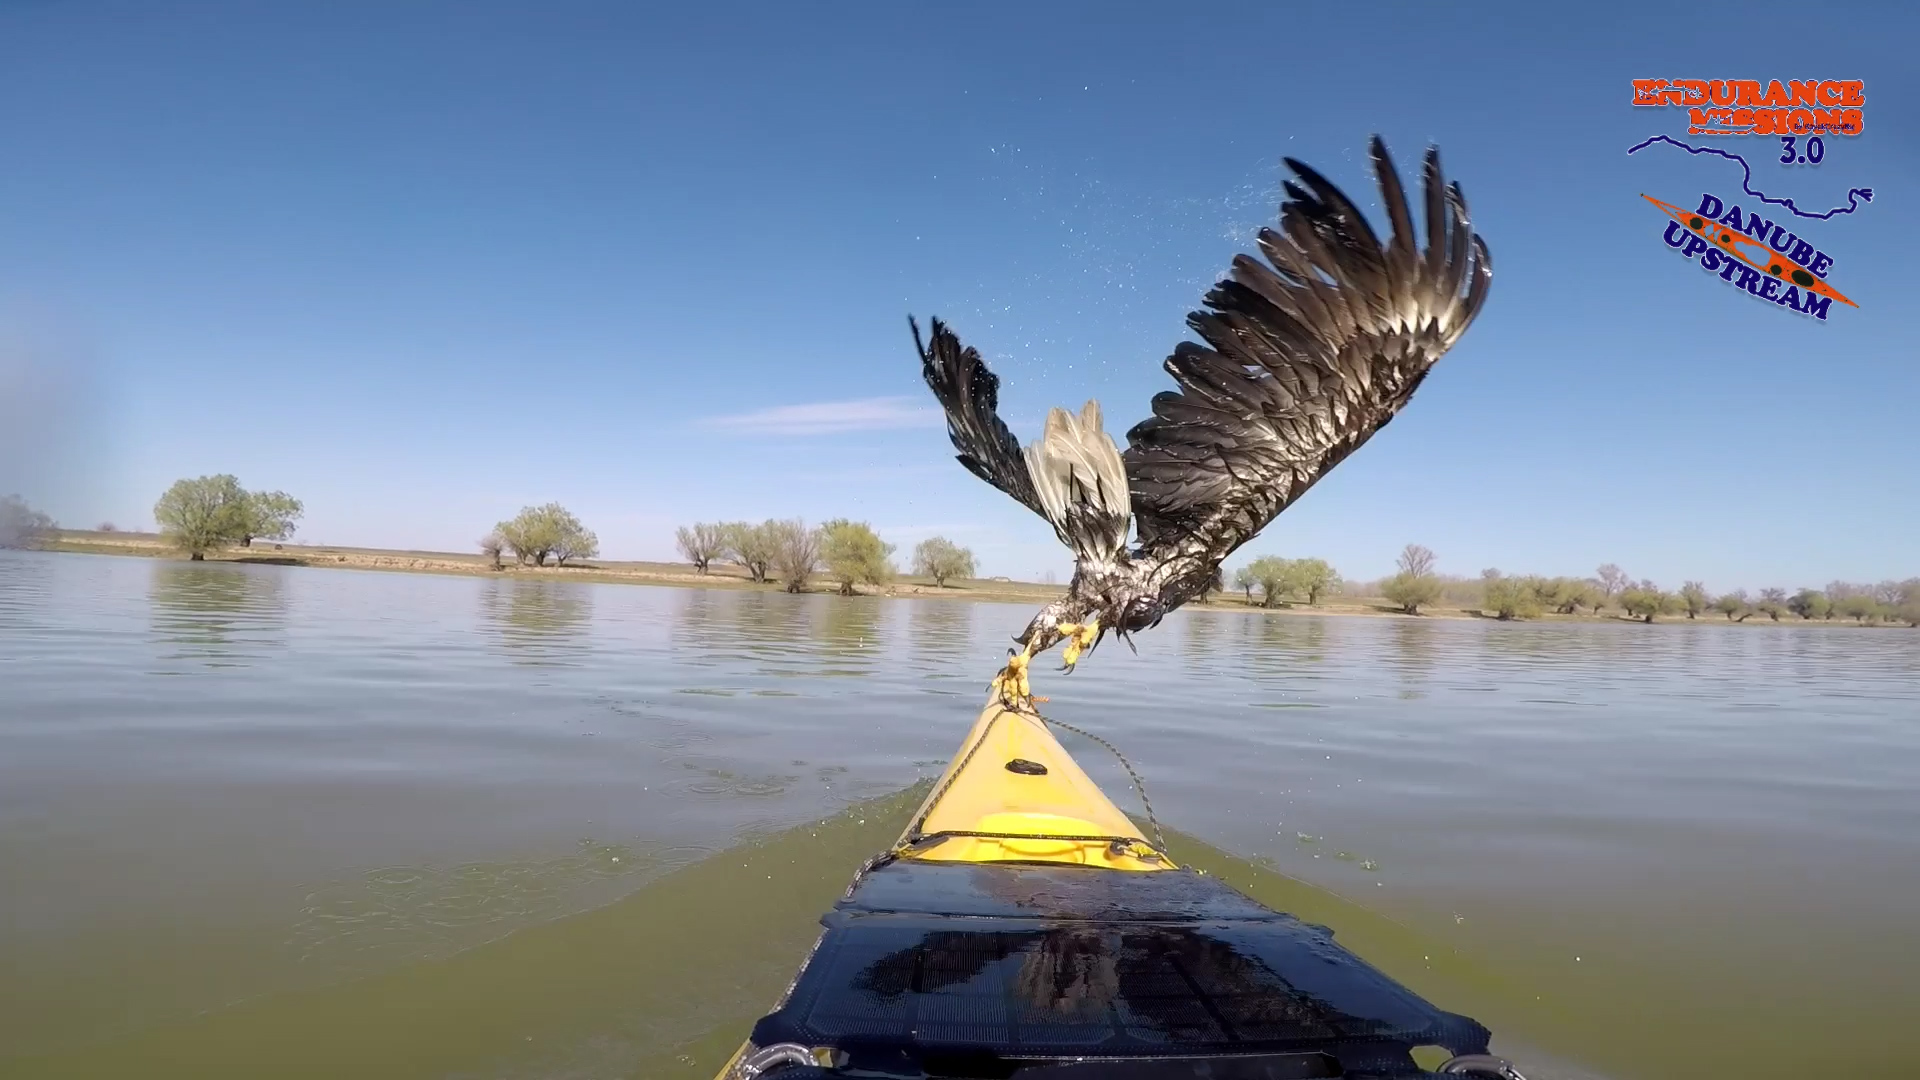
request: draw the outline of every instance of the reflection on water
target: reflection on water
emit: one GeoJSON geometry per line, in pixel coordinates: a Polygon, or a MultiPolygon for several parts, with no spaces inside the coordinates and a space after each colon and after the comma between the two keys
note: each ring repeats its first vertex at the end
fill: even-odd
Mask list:
{"type": "MultiPolygon", "coordinates": [[[[1582,658],[1583,653],[1606,664],[1629,658],[1638,643],[1629,635],[1616,635],[1599,642],[1582,641],[1578,632],[1568,634],[1564,626],[1534,626],[1498,623],[1490,620],[1479,627],[1484,650],[1504,668],[1523,668],[1541,662],[1554,662],[1582,658]]],[[[1661,642],[1662,651],[1690,648],[1692,640],[1688,635],[1675,635],[1661,642]]]]}
{"type": "Polygon", "coordinates": [[[914,654],[927,659],[941,661],[961,660],[970,655],[974,644],[974,633],[971,618],[976,605],[964,601],[920,600],[906,606],[905,615],[914,654]]]}
{"type": "Polygon", "coordinates": [[[47,576],[42,565],[37,559],[8,551],[0,560],[0,629],[28,627],[38,617],[48,599],[47,576]]]}
{"type": "Polygon", "coordinates": [[[578,666],[584,663],[590,646],[586,634],[592,619],[592,591],[576,583],[529,580],[489,580],[481,596],[481,606],[505,653],[513,662],[533,666],[578,666]]]}
{"type": "Polygon", "coordinates": [[[1180,637],[1183,655],[1190,661],[1203,660],[1222,651],[1222,642],[1228,632],[1227,620],[1236,617],[1197,610],[1188,613],[1184,621],[1184,632],[1180,637]]]}
{"type": "Polygon", "coordinates": [[[689,652],[704,652],[712,644],[714,637],[712,629],[718,618],[716,608],[730,596],[728,590],[704,589],[688,589],[679,596],[675,611],[676,632],[689,652]]]}
{"type": "Polygon", "coordinates": [[[1323,661],[1330,623],[1328,619],[1281,614],[1247,616],[1249,627],[1255,634],[1254,655],[1283,660],[1289,667],[1304,664],[1316,664],[1323,661]]]}
{"type": "Polygon", "coordinates": [[[788,660],[794,648],[803,648],[811,643],[811,614],[822,599],[777,592],[754,592],[729,596],[732,603],[727,606],[727,626],[737,641],[749,643],[758,659],[788,660]]]}
{"type": "Polygon", "coordinates": [[[832,658],[837,669],[847,675],[865,675],[880,653],[879,628],[882,600],[874,597],[834,597],[818,597],[813,603],[820,619],[816,642],[822,655],[832,658]]]}
{"type": "MultiPolygon", "coordinates": [[[[1312,693],[1327,675],[1319,669],[1326,659],[1325,648],[1329,631],[1326,619],[1281,615],[1241,615],[1237,646],[1237,659],[1244,672],[1259,684],[1261,694],[1256,703],[1271,704],[1270,697],[1292,698],[1312,693]]],[[[1190,662],[1216,664],[1225,658],[1193,655],[1190,662]]]]}
{"type": "Polygon", "coordinates": [[[1403,696],[1408,700],[1416,700],[1422,695],[1424,686],[1433,671],[1436,651],[1435,631],[1432,623],[1415,619],[1393,620],[1389,661],[1400,678],[1403,696]]]}
{"type": "Polygon", "coordinates": [[[154,564],[149,589],[151,626],[155,640],[174,647],[160,655],[166,660],[199,659],[208,667],[239,666],[268,657],[268,649],[285,645],[285,617],[284,578],[278,570],[231,565],[168,562],[154,564]]]}
{"type": "Polygon", "coordinates": [[[686,590],[676,602],[676,635],[689,646],[693,664],[732,667],[745,663],[779,666],[793,661],[795,650],[809,642],[811,632],[810,605],[815,598],[764,590],[686,590]]]}
{"type": "Polygon", "coordinates": [[[885,647],[883,600],[873,597],[844,597],[819,594],[796,595],[766,590],[702,590],[697,597],[690,594],[676,602],[675,636],[695,651],[702,666],[751,663],[758,673],[786,677],[859,677],[867,675],[885,647]]]}

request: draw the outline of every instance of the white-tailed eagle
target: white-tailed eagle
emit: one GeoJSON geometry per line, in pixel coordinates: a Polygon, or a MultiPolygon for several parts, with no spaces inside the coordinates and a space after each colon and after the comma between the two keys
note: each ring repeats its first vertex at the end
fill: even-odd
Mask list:
{"type": "Polygon", "coordinates": [[[1047,519],[1077,560],[1068,592],[1032,618],[996,684],[1011,702],[1031,701],[1025,673],[1028,658],[1064,640],[1067,671],[1111,629],[1125,639],[1209,588],[1224,560],[1392,419],[1476,317],[1488,294],[1492,270],[1486,244],[1472,230],[1461,188],[1443,181],[1437,149],[1429,148],[1424,167],[1424,250],[1398,175],[1380,138],[1372,139],[1371,155],[1392,232],[1383,244],[1351,200],[1315,170],[1292,158],[1277,230],[1262,228],[1257,241],[1265,263],[1242,253],[1187,323],[1206,344],[1180,341],[1164,365],[1180,389],[1154,396],[1151,417],[1132,427],[1124,454],[1103,430],[1099,404],[1090,400],[1078,415],[1054,408],[1039,440],[1023,449],[996,412],[999,382],[977,353],[936,318],[928,342],[910,319],[925,378],[947,415],[950,436],[963,466],[1047,519]]]}

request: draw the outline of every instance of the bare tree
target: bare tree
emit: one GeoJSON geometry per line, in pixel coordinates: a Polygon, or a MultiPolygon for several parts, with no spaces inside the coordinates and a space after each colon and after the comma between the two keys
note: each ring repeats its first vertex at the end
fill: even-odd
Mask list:
{"type": "Polygon", "coordinates": [[[1772,621],[1779,622],[1782,612],[1787,611],[1787,592],[1781,588],[1767,588],[1761,590],[1760,599],[1754,605],[1755,609],[1768,616],[1772,621]]]}
{"type": "Polygon", "coordinates": [[[780,577],[789,593],[801,593],[814,572],[818,569],[821,551],[821,538],[818,531],[807,528],[800,519],[787,521],[771,521],[760,527],[767,533],[772,553],[770,566],[780,577]]]}
{"type": "Polygon", "coordinates": [[[489,533],[478,541],[478,545],[483,554],[490,558],[491,568],[496,570],[503,569],[502,552],[508,547],[505,540],[497,531],[489,533]]]}
{"type": "Polygon", "coordinates": [[[1397,559],[1397,564],[1402,574],[1412,578],[1417,578],[1430,576],[1436,561],[1435,553],[1421,545],[1408,544],[1397,559]]]}
{"type": "Polygon", "coordinates": [[[1599,584],[1603,601],[1610,601],[1630,584],[1630,578],[1618,565],[1609,563],[1598,567],[1596,571],[1596,578],[1599,584]]]}
{"type": "Polygon", "coordinates": [[[676,543],[681,555],[691,563],[699,574],[708,574],[710,561],[725,555],[728,546],[722,525],[713,523],[697,523],[690,527],[682,526],[676,531],[676,543]]]}

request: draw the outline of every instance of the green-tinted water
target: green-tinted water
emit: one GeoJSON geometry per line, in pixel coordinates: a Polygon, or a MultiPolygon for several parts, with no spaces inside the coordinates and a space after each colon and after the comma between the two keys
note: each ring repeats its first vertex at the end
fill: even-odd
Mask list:
{"type": "MultiPolygon", "coordinates": [[[[895,836],[917,792],[901,790],[943,764],[971,720],[995,658],[1028,613],[1015,608],[0,554],[0,1066],[5,1076],[706,1077],[778,992],[860,859],[895,836]]],[[[1073,678],[1039,676],[1060,718],[1114,738],[1142,769],[1179,853],[1274,905],[1335,927],[1345,943],[1446,1007],[1474,1015],[1550,1076],[1586,1067],[1615,1076],[1898,1074],[1902,1023],[1920,1005],[1911,896],[1920,895],[1920,633],[1714,626],[1529,626],[1193,613],[1141,637],[1142,656],[1102,649],[1073,678]]],[[[1123,805],[1125,776],[1097,747],[1069,744],[1123,805]]]]}

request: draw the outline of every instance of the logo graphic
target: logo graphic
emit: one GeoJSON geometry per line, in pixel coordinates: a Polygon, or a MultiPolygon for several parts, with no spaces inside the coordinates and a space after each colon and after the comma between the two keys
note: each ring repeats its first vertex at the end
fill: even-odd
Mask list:
{"type": "MultiPolygon", "coordinates": [[[[1659,143],[1683,150],[1690,158],[1719,157],[1741,166],[1740,194],[1727,198],[1705,191],[1693,211],[1642,193],[1642,197],[1668,218],[1661,238],[1667,247],[1749,295],[1824,323],[1835,305],[1860,307],[1828,280],[1835,259],[1799,232],[1809,220],[1829,221],[1857,212],[1875,199],[1872,187],[1852,187],[1846,192],[1845,203],[1822,211],[1802,210],[1792,198],[1768,196],[1756,183],[1778,192],[1788,173],[1758,179],[1747,155],[1660,134],[1646,138],[1626,150],[1630,156],[1659,143]],[[1751,212],[1732,199],[1743,198],[1751,212]]],[[[1633,107],[1683,109],[1689,122],[1687,134],[1695,136],[1770,136],[1779,139],[1778,167],[1808,177],[1829,158],[1828,136],[1858,137],[1864,130],[1864,83],[1860,80],[1752,80],[1633,79],[1633,107]]]]}
{"type": "Polygon", "coordinates": [[[1758,212],[1747,213],[1737,204],[1729,206],[1713,194],[1703,192],[1697,209],[1691,212],[1643,194],[1644,198],[1671,218],[1662,236],[1664,243],[1689,259],[1699,257],[1701,267],[1754,296],[1825,322],[1833,301],[1858,308],[1856,304],[1825,281],[1834,259],[1780,223],[1763,218],[1758,212]]]}
{"type": "MultiPolygon", "coordinates": [[[[1744,135],[1801,136],[1831,134],[1858,136],[1864,129],[1864,81],[1857,80],[1775,80],[1764,84],[1758,80],[1634,79],[1632,104],[1637,107],[1677,107],[1687,109],[1690,135],[1744,135]]],[[[1809,163],[1818,164],[1818,156],[1808,155],[1809,163]]]]}
{"type": "MultiPolygon", "coordinates": [[[[1752,168],[1743,156],[1711,147],[1695,147],[1685,142],[1662,135],[1655,135],[1628,149],[1627,153],[1631,155],[1653,144],[1662,143],[1683,149],[1690,155],[1708,154],[1738,162],[1743,170],[1742,189],[1745,194],[1765,204],[1780,206],[1799,217],[1826,220],[1841,214],[1850,214],[1859,209],[1861,202],[1872,202],[1873,188],[1853,188],[1847,193],[1848,205],[1817,213],[1798,209],[1791,198],[1779,199],[1771,198],[1751,186],[1752,168]]],[[[1794,139],[1786,138],[1785,142],[1792,143],[1794,139]]]]}

